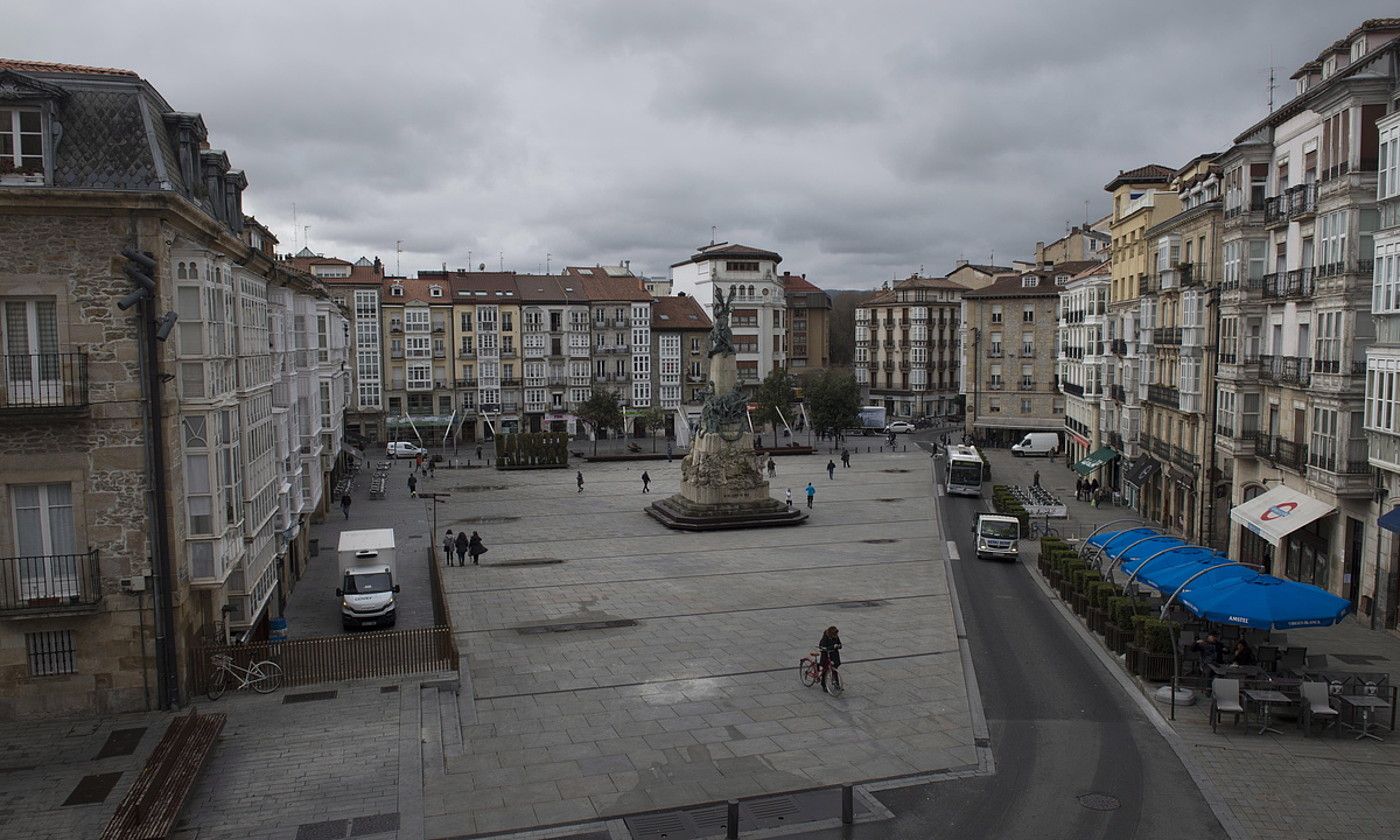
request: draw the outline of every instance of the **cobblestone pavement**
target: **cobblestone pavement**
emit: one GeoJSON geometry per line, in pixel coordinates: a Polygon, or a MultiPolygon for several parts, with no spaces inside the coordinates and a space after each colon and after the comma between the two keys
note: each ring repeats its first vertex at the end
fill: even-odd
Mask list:
{"type": "Polygon", "coordinates": [[[853,453],[852,466],[826,478],[827,454],[779,458],[775,497],[790,485],[799,501],[807,480],[818,488],[812,520],[802,527],[695,534],[671,532],[643,515],[641,507],[678,489],[680,462],[584,465],[585,491],[577,494],[572,471],[469,475],[502,486],[439,525],[479,530],[490,551],[481,568],[447,569],[448,598],[461,647],[470,664],[472,696],[461,695],[461,748],[444,745],[445,776],[425,782],[428,837],[503,830],[851,781],[975,766],[977,761],[932,500],[928,456],[912,444],[908,452],[853,453]],[[837,699],[800,686],[796,665],[830,623],[842,627],[848,692],[837,699]],[[641,494],[641,470],[653,477],[652,494],[641,494]]]}
{"type": "MultiPolygon", "coordinates": [[[[1357,741],[1348,736],[1305,737],[1289,719],[1278,727],[1284,734],[1258,735],[1244,727],[1222,726],[1213,734],[1207,721],[1208,698],[1202,704],[1179,709],[1171,726],[1185,744],[1197,768],[1218,791],[1248,836],[1258,838],[1285,836],[1321,840],[1393,837],[1400,822],[1400,736],[1384,732],[1385,742],[1357,741]]],[[[1310,655],[1327,654],[1329,671],[1388,673],[1393,685],[1400,676],[1400,637],[1389,631],[1371,631],[1364,622],[1352,619],[1336,627],[1288,631],[1288,644],[1306,646],[1310,655]]],[[[997,483],[1029,484],[1034,471],[1041,471],[1042,484],[1065,500],[1071,515],[1061,528],[1071,535],[1086,536],[1096,525],[1133,514],[1125,508],[1094,508],[1073,498],[1074,477],[1062,463],[1048,466],[1040,459],[1017,459],[1000,450],[989,453],[997,483]]],[[[1145,693],[1157,688],[1157,684],[1145,684],[1145,693]]],[[[1132,522],[1112,527],[1133,527],[1132,522]]]]}

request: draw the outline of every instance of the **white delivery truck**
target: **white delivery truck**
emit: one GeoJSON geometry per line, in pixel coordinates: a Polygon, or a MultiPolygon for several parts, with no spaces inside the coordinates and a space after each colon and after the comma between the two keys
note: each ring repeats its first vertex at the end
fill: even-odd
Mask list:
{"type": "Polygon", "coordinates": [[[986,558],[995,558],[1017,560],[1019,555],[1020,523],[1015,517],[991,514],[978,514],[973,530],[976,546],[976,555],[979,559],[986,558]]]}
{"type": "Polygon", "coordinates": [[[1026,434],[1020,442],[1012,445],[1011,450],[1014,456],[1048,456],[1059,450],[1060,442],[1058,434],[1054,432],[1031,432],[1026,434]]]}
{"type": "Polygon", "coordinates": [[[395,579],[395,535],[393,529],[343,531],[340,535],[338,549],[339,565],[343,572],[342,585],[335,590],[340,602],[343,626],[346,630],[368,626],[392,627],[396,620],[396,594],[401,590],[395,579]]]}

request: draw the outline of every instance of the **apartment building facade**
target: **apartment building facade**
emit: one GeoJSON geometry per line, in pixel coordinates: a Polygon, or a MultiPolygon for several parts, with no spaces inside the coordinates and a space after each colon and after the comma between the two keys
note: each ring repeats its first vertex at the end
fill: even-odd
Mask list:
{"type": "Polygon", "coordinates": [[[1166,185],[1175,194],[1181,211],[1152,225],[1144,233],[1151,272],[1141,284],[1138,317],[1139,402],[1141,406],[1140,454],[1125,482],[1134,488],[1139,513],[1197,543],[1224,547],[1228,507],[1218,493],[1213,472],[1215,382],[1222,219],[1222,182],[1216,154],[1201,155],[1177,171],[1166,185]]]}
{"type": "Polygon", "coordinates": [[[1375,343],[1366,352],[1366,408],[1364,420],[1369,463],[1379,470],[1377,545],[1370,546],[1370,568],[1362,568],[1363,588],[1372,600],[1368,614],[1373,626],[1396,628],[1400,603],[1400,515],[1400,447],[1400,413],[1395,410],[1397,392],[1393,383],[1400,370],[1400,88],[1391,92],[1387,115],[1378,122],[1378,161],[1377,184],[1378,221],[1374,239],[1374,276],[1371,305],[1376,331],[1375,343]]]}
{"type": "Polygon", "coordinates": [[[682,295],[654,297],[651,305],[653,354],[652,370],[656,381],[656,404],[667,413],[666,434],[675,437],[680,417],[693,428],[699,421],[710,368],[709,345],[709,332],[713,324],[696,298],[682,295]]]}
{"type": "Polygon", "coordinates": [[[1107,311],[1110,277],[1109,264],[1105,261],[1085,269],[1068,280],[1059,293],[1058,381],[1065,398],[1064,441],[1067,461],[1078,462],[1107,446],[1106,432],[1101,427],[1100,413],[1105,381],[1104,367],[1107,356],[1107,311]]]}
{"type": "Polygon", "coordinates": [[[1122,480],[1129,472],[1141,481],[1143,466],[1133,467],[1143,454],[1140,441],[1143,402],[1139,316],[1141,294],[1150,270],[1146,230],[1179,211],[1179,198],[1168,186],[1176,170],[1159,164],[1150,164],[1120,173],[1104,187],[1111,196],[1112,206],[1108,228],[1110,272],[1108,330],[1109,355],[1104,368],[1107,399],[1101,403],[1101,426],[1118,456],[1101,468],[1100,484],[1129,505],[1136,505],[1137,484],[1122,480]]]}
{"type": "Polygon", "coordinates": [[[0,169],[0,289],[6,374],[0,398],[0,507],[0,711],[8,719],[129,712],[178,701],[188,686],[188,650],[197,642],[259,635],[305,561],[305,525],[314,514],[340,438],[323,436],[323,426],[341,426],[345,320],[317,280],[278,263],[270,233],[242,215],[242,192],[248,182],[223,153],[210,148],[200,115],[175,111],[153,87],[128,70],[0,61],[0,141],[9,165],[0,169]],[[159,400],[143,390],[143,312],[147,306],[167,316],[155,343],[159,400]],[[133,282],[122,271],[126,247],[153,255],[151,304],[132,305],[133,282]],[[169,594],[171,635],[155,648],[153,600],[157,583],[169,594]]]}
{"type": "Polygon", "coordinates": [[[1377,581],[1386,577],[1374,559],[1389,541],[1378,530],[1377,480],[1371,460],[1387,464],[1385,424],[1369,425],[1364,399],[1367,375],[1376,376],[1377,396],[1385,392],[1383,342],[1374,352],[1377,367],[1368,374],[1368,348],[1376,340],[1373,296],[1376,280],[1373,239],[1377,226],[1379,120],[1393,105],[1398,19],[1368,21],[1296,72],[1297,96],[1239,135],[1220,163],[1226,187],[1217,432],[1219,467],[1232,484],[1230,555],[1288,577],[1323,587],[1354,601],[1362,619],[1378,614],[1377,602],[1387,600],[1377,581]],[[1261,525],[1251,511],[1257,507],[1291,512],[1261,525]]]}
{"type": "Polygon", "coordinates": [[[786,309],[787,334],[786,364],[789,371],[798,377],[810,370],[823,370],[829,367],[831,298],[825,291],[808,281],[805,275],[795,275],[784,270],[782,277],[786,309]]]}
{"type": "Polygon", "coordinates": [[[740,385],[755,385],[773,371],[787,366],[787,310],[784,281],[776,270],[783,257],[774,252],[739,244],[720,242],[701,247],[689,259],[671,265],[674,290],[695,298],[712,318],[715,294],[734,295],[730,323],[733,335],[740,385]]]}
{"type": "Polygon", "coordinates": [[[909,419],[928,416],[953,416],[961,412],[960,384],[962,297],[968,288],[943,278],[913,275],[863,301],[855,310],[855,375],[871,404],[883,405],[889,417],[909,419]]]}
{"type": "Polygon", "coordinates": [[[966,403],[964,432],[998,446],[1009,446],[1028,431],[1063,431],[1066,399],[1058,387],[1058,360],[1057,356],[1059,293],[1072,277],[1095,263],[1071,262],[1001,277],[989,285],[962,293],[962,390],[966,403]]]}

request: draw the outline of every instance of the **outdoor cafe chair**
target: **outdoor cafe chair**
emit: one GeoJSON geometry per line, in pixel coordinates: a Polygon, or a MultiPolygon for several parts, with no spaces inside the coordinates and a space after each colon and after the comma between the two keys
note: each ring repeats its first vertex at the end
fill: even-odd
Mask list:
{"type": "Polygon", "coordinates": [[[1238,725],[1240,718],[1246,711],[1241,702],[1240,681],[1235,679],[1215,678],[1212,682],[1212,700],[1210,708],[1210,719],[1212,731],[1216,731],[1221,716],[1226,712],[1234,714],[1234,724],[1238,725]]]}
{"type": "Polygon", "coordinates": [[[1323,730],[1332,726],[1336,723],[1340,713],[1331,704],[1328,684],[1316,681],[1306,681],[1301,684],[1302,710],[1301,720],[1305,733],[1309,731],[1315,720],[1326,720],[1323,730]]]}
{"type": "Polygon", "coordinates": [[[1284,650],[1279,662],[1279,670],[1289,672],[1296,670],[1302,669],[1306,667],[1306,653],[1307,649],[1304,647],[1289,647],[1284,650]]]}
{"type": "Polygon", "coordinates": [[[1269,672],[1274,672],[1277,668],[1280,652],[1277,646],[1273,645],[1259,645],[1256,650],[1256,658],[1260,667],[1269,672]]]}

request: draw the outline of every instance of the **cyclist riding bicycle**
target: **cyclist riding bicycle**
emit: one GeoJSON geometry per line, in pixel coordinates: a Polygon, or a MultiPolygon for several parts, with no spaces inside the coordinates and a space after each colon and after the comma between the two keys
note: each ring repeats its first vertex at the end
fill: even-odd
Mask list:
{"type": "Polygon", "coordinates": [[[824,632],[819,642],[818,648],[820,652],[821,683],[823,692],[828,692],[827,683],[827,675],[830,671],[835,685],[840,686],[839,668],[841,663],[839,652],[842,646],[837,626],[830,626],[824,632]]]}

